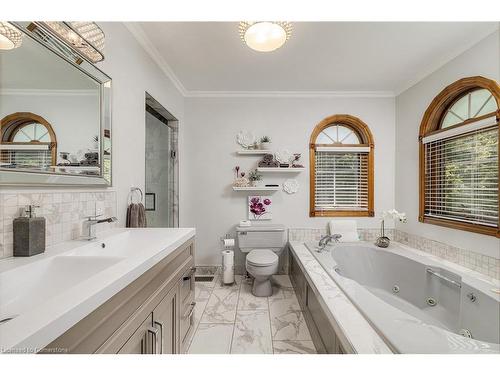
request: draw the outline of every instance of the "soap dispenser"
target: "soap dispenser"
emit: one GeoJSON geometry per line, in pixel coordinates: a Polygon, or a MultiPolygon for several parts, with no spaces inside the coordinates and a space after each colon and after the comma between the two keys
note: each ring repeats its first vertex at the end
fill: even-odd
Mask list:
{"type": "Polygon", "coordinates": [[[45,252],[46,221],[44,217],[36,217],[34,210],[40,206],[32,205],[26,206],[24,215],[13,220],[13,255],[16,257],[24,257],[36,255],[45,252]]]}

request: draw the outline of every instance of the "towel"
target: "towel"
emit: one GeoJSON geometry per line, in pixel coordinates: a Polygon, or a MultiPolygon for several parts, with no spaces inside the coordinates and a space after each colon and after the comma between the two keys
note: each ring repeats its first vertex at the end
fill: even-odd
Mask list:
{"type": "Polygon", "coordinates": [[[141,203],[135,204],[137,203],[132,203],[128,206],[127,210],[126,227],[131,228],[143,228],[147,226],[145,210],[145,206],[141,203]]]}
{"type": "Polygon", "coordinates": [[[330,234],[340,234],[343,236],[338,240],[341,242],[350,242],[359,241],[359,235],[357,229],[357,224],[355,220],[333,220],[329,222],[329,228],[330,234]]]}

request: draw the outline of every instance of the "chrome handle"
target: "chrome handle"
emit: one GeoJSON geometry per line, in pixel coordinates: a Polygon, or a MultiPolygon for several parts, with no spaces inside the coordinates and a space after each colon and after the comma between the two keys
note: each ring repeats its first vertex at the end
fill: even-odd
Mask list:
{"type": "Polygon", "coordinates": [[[151,325],[152,326],[149,326],[147,330],[148,334],[151,334],[153,339],[152,342],[153,349],[151,353],[152,354],[159,354],[157,353],[158,343],[158,332],[159,330],[155,327],[151,325]]]}
{"type": "Polygon", "coordinates": [[[159,326],[160,332],[160,347],[159,354],[163,354],[163,331],[164,333],[163,327],[163,323],[158,321],[154,321],[154,325],[155,325],[159,326]]]}
{"type": "Polygon", "coordinates": [[[445,276],[437,272],[430,268],[427,268],[426,271],[430,274],[437,277],[446,282],[456,287],[461,288],[461,283],[460,283],[445,276]]]}
{"type": "Polygon", "coordinates": [[[190,305],[190,309],[186,313],[183,318],[184,319],[185,319],[191,316],[194,311],[195,305],[196,307],[196,302],[192,302],[190,305]]]}
{"type": "Polygon", "coordinates": [[[196,267],[192,267],[191,266],[190,271],[188,276],[184,276],[183,279],[185,281],[190,280],[192,276],[193,276],[197,269],[196,267]]]}

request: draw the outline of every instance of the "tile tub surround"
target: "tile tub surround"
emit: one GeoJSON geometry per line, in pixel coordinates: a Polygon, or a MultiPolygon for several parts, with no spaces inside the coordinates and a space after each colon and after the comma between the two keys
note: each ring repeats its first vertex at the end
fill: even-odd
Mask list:
{"type": "Polygon", "coordinates": [[[235,285],[227,286],[221,286],[218,278],[211,282],[195,282],[195,299],[197,303],[195,310],[195,329],[188,351],[191,354],[312,354],[316,352],[288,275],[274,275],[273,280],[274,295],[270,297],[256,297],[251,294],[251,280],[237,275],[235,285]]]}
{"type": "MultiPolygon", "coordinates": [[[[494,279],[500,280],[500,259],[486,256],[473,251],[459,248],[423,237],[407,233],[403,231],[394,229],[386,229],[386,235],[393,240],[409,247],[425,252],[475,271],[494,279]]],[[[289,228],[289,241],[306,242],[319,240],[323,235],[327,234],[327,230],[320,228],[289,228]]],[[[364,241],[373,241],[379,236],[380,230],[376,228],[372,229],[359,229],[360,239],[364,241]]]]}
{"type": "MultiPolygon", "coordinates": [[[[26,205],[32,204],[41,206],[36,211],[37,216],[46,218],[46,246],[52,246],[61,242],[76,239],[82,235],[82,222],[89,216],[94,215],[95,209],[105,217],[116,216],[116,193],[112,191],[76,191],[67,190],[63,191],[47,191],[32,193],[0,192],[0,259],[13,256],[13,219],[22,213],[26,205]]],[[[102,223],[96,227],[97,233],[117,226],[117,223],[102,223]]]]}

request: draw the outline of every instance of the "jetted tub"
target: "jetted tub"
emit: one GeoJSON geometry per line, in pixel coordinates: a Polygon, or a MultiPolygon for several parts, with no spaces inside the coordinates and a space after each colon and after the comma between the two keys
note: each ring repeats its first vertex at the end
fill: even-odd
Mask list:
{"type": "Polygon", "coordinates": [[[405,247],[393,244],[387,249],[381,249],[369,243],[342,243],[329,246],[322,252],[318,252],[317,243],[306,243],[307,247],[327,272],[394,351],[401,353],[500,353],[500,284],[479,276],[475,273],[430,255],[405,247]]]}

